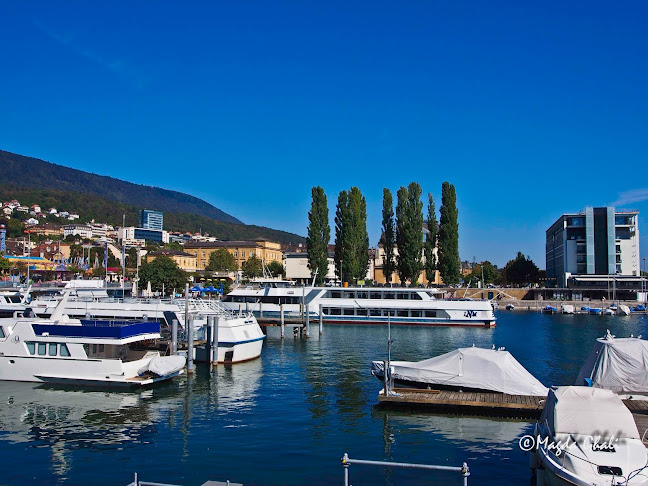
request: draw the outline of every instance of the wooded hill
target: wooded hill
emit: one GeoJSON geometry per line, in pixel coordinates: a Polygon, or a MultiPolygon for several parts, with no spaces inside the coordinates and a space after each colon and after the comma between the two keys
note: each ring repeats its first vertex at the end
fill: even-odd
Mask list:
{"type": "MultiPolygon", "coordinates": [[[[108,200],[126,204],[136,201],[141,209],[152,209],[165,212],[196,214],[219,221],[234,223],[242,223],[241,221],[217,208],[203,200],[184,193],[160,188],[136,184],[110,177],[98,175],[63,166],[38,159],[0,150],[0,184],[11,184],[17,187],[50,190],[68,191],[99,196],[108,200]]],[[[81,207],[75,207],[73,211],[80,211],[81,207]]]]}
{"type": "MultiPolygon", "coordinates": [[[[138,207],[113,201],[95,195],[69,191],[33,189],[8,185],[1,179],[0,184],[0,202],[17,199],[22,204],[28,206],[38,203],[45,212],[52,207],[60,211],[76,212],[81,217],[77,222],[87,222],[91,220],[116,226],[122,226],[122,215],[126,215],[126,226],[138,226],[138,207]]],[[[164,229],[168,231],[197,232],[202,231],[223,240],[253,240],[259,238],[264,238],[275,242],[296,244],[305,242],[305,238],[295,234],[260,226],[218,221],[202,215],[174,212],[164,212],[164,229]]],[[[55,217],[49,216],[45,222],[65,224],[70,222],[55,217]]]]}

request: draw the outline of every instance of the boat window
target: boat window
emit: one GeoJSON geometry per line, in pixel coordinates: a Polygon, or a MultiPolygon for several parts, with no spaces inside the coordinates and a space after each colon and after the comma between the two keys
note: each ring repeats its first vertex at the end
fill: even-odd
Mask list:
{"type": "Polygon", "coordinates": [[[381,309],[370,309],[369,311],[369,315],[372,316],[381,316],[381,309]]]}
{"type": "Polygon", "coordinates": [[[415,300],[423,300],[420,294],[418,293],[413,293],[411,294],[410,295],[410,299],[415,300]]]}
{"type": "Polygon", "coordinates": [[[27,349],[30,355],[34,355],[35,353],[35,343],[33,342],[26,342],[27,349]]]}
{"type": "Polygon", "coordinates": [[[395,293],[393,292],[387,292],[384,294],[384,298],[387,299],[395,299],[395,293]]]}
{"type": "Polygon", "coordinates": [[[0,326],[0,339],[4,339],[6,336],[4,330],[2,326],[0,326]]]}
{"type": "Polygon", "coordinates": [[[84,352],[85,350],[86,356],[90,357],[89,356],[89,344],[83,344],[84,352]]]}
{"type": "Polygon", "coordinates": [[[358,291],[357,294],[357,298],[360,299],[368,299],[368,292],[364,291],[358,291]]]}
{"type": "Polygon", "coordinates": [[[49,347],[49,353],[48,351],[49,356],[57,356],[57,349],[58,347],[56,343],[50,343],[48,347],[49,347]]]}
{"type": "Polygon", "coordinates": [[[433,318],[437,316],[435,310],[426,310],[425,313],[425,317],[431,317],[433,318]]]}
{"type": "Polygon", "coordinates": [[[370,292],[370,299],[381,299],[382,297],[382,293],[380,292],[370,292]]]}
{"type": "Polygon", "coordinates": [[[38,355],[43,356],[47,355],[46,354],[46,343],[38,343],[38,355]]]}
{"type": "Polygon", "coordinates": [[[405,309],[400,309],[402,310],[398,310],[397,313],[398,317],[408,317],[409,315],[409,311],[405,309]]]}
{"type": "Polygon", "coordinates": [[[343,291],[342,294],[342,298],[347,299],[351,299],[355,298],[355,292],[353,291],[343,291]]]}
{"type": "Polygon", "coordinates": [[[367,316],[368,314],[368,310],[363,308],[358,308],[360,309],[357,309],[356,315],[361,316],[367,316]]]}
{"type": "Polygon", "coordinates": [[[397,295],[397,299],[401,299],[401,300],[405,299],[409,299],[409,292],[399,292],[395,295],[397,295]]]}
{"type": "Polygon", "coordinates": [[[383,313],[384,316],[395,316],[395,311],[392,309],[385,309],[383,313]]]}
{"type": "Polygon", "coordinates": [[[99,353],[100,353],[104,352],[105,346],[104,344],[100,344],[99,343],[98,348],[99,353]]]}
{"type": "Polygon", "coordinates": [[[60,344],[60,355],[63,356],[69,357],[70,355],[70,353],[66,344],[60,344]]]}
{"type": "Polygon", "coordinates": [[[355,311],[355,309],[353,308],[344,308],[343,311],[343,315],[354,315],[355,311]]]}
{"type": "Polygon", "coordinates": [[[422,311],[418,310],[412,310],[411,313],[411,317],[422,317],[422,311]]]}
{"type": "Polygon", "coordinates": [[[93,355],[97,353],[97,346],[98,345],[94,344],[92,346],[92,353],[93,355]]]}
{"type": "Polygon", "coordinates": [[[339,308],[330,308],[328,314],[329,315],[341,315],[341,309],[339,308]]]}

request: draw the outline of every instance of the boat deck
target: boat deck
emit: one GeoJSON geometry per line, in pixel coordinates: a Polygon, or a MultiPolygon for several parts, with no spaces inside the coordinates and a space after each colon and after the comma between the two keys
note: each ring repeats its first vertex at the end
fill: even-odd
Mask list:
{"type": "MultiPolygon", "coordinates": [[[[388,406],[410,408],[421,408],[438,411],[476,415],[481,415],[536,418],[540,416],[545,404],[545,397],[482,392],[466,392],[397,388],[392,390],[396,395],[384,396],[384,390],[380,391],[378,395],[379,404],[388,406]]],[[[624,400],[625,405],[632,412],[641,434],[648,429],[648,401],[638,400],[624,400]]]]}

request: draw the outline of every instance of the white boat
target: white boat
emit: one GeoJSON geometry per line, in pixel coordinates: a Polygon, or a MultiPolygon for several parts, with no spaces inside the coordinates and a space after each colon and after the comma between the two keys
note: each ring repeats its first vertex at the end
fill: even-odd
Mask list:
{"type": "Polygon", "coordinates": [[[575,313],[575,309],[574,305],[566,304],[561,304],[561,312],[564,314],[573,314],[575,313]]]}
{"type": "Polygon", "coordinates": [[[579,386],[587,386],[608,389],[627,398],[631,397],[645,399],[648,395],[648,341],[641,339],[641,337],[615,338],[608,329],[606,336],[597,339],[594,347],[580,371],[575,384],[579,386]]]}
{"type": "Polygon", "coordinates": [[[26,292],[2,290],[4,291],[0,291],[0,318],[7,317],[13,317],[15,312],[23,312],[29,301],[29,290],[26,292]]]}
{"type": "MultiPolygon", "coordinates": [[[[524,368],[509,352],[502,349],[487,349],[474,347],[460,348],[440,356],[417,362],[391,361],[390,365],[392,370],[391,377],[395,383],[413,387],[458,390],[467,392],[472,391],[482,391],[504,393],[514,395],[547,396],[548,389],[524,368]]],[[[371,374],[382,380],[384,376],[384,365],[382,361],[373,361],[371,374]]]]}
{"type": "Polygon", "coordinates": [[[49,319],[20,317],[0,319],[0,380],[102,386],[136,387],[171,378],[183,372],[185,358],[178,356],[160,356],[159,352],[145,349],[145,342],[160,338],[160,324],[153,321],[127,322],[71,319],[61,313],[65,304],[63,300],[56,312],[49,319]]]}
{"type": "Polygon", "coordinates": [[[415,288],[404,288],[356,287],[352,288],[326,287],[296,287],[285,282],[267,282],[247,286],[233,291],[223,298],[222,305],[233,312],[252,312],[257,316],[279,318],[283,307],[285,317],[301,317],[306,306],[309,316],[318,317],[321,309],[323,322],[330,324],[386,324],[389,319],[391,324],[436,325],[495,326],[496,320],[490,301],[465,299],[452,300],[438,298],[443,293],[435,289],[415,288]]]}
{"type": "Polygon", "coordinates": [[[616,310],[616,314],[622,316],[626,316],[630,315],[631,312],[629,306],[623,304],[619,304],[621,305],[618,305],[616,310]]]}
{"type": "Polygon", "coordinates": [[[602,315],[616,315],[616,313],[615,309],[611,308],[604,308],[606,309],[602,309],[602,315]]]}
{"type": "Polygon", "coordinates": [[[573,485],[582,486],[648,486],[648,454],[639,434],[631,413],[618,396],[609,390],[572,386],[550,389],[545,407],[536,427],[531,447],[531,466],[536,472],[537,486],[573,485]]]}
{"type": "MultiPolygon", "coordinates": [[[[101,289],[77,289],[77,295],[68,297],[63,310],[65,314],[73,318],[130,320],[134,319],[158,321],[166,331],[171,328],[173,320],[177,320],[180,329],[186,329],[185,316],[193,321],[194,337],[199,340],[205,339],[207,330],[207,318],[211,316],[219,318],[219,343],[218,358],[221,363],[236,363],[257,358],[261,353],[265,337],[255,317],[248,313],[234,314],[226,309],[216,300],[194,299],[146,299],[130,298],[120,299],[107,297],[101,289]]],[[[37,316],[46,318],[52,314],[60,302],[60,297],[45,299],[35,299],[26,307],[37,316]]]]}

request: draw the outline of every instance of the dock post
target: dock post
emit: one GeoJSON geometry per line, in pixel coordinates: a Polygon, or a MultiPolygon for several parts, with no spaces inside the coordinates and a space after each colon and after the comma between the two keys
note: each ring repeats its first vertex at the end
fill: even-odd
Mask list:
{"type": "Polygon", "coordinates": [[[305,334],[306,338],[310,338],[310,317],[309,306],[310,305],[306,304],[305,311],[305,316],[306,318],[305,323],[306,327],[305,334]]]}
{"type": "Polygon", "coordinates": [[[389,367],[388,361],[384,360],[383,362],[384,372],[384,380],[383,378],[384,384],[384,397],[390,396],[389,395],[389,386],[388,369],[388,365],[389,367]]]}
{"type": "Polygon", "coordinates": [[[349,486],[349,474],[348,467],[349,469],[349,464],[348,460],[349,458],[347,453],[344,453],[342,460],[343,467],[344,471],[344,486],[349,486]]]}
{"type": "Polygon", "coordinates": [[[285,331],[284,312],[284,304],[280,304],[280,324],[281,330],[280,335],[281,333],[281,339],[284,339],[285,335],[285,331]]]}
{"type": "Polygon", "coordinates": [[[193,324],[193,317],[189,319],[187,327],[188,348],[187,353],[187,373],[189,374],[193,373],[194,369],[194,359],[193,352],[194,354],[193,329],[194,329],[193,324]]]}
{"type": "Polygon", "coordinates": [[[259,302],[259,318],[263,318],[263,315],[262,302],[259,302]]]}
{"type": "Polygon", "coordinates": [[[219,328],[220,324],[221,316],[216,316],[212,318],[213,331],[212,334],[212,345],[211,349],[212,353],[211,361],[212,365],[218,365],[218,357],[219,335],[219,328]]]}
{"type": "Polygon", "coordinates": [[[321,303],[319,306],[319,335],[321,336],[323,333],[323,306],[321,303]]]}
{"type": "Polygon", "coordinates": [[[211,354],[212,332],[213,331],[212,326],[212,322],[213,316],[207,316],[206,336],[205,349],[205,359],[208,364],[211,362],[210,358],[211,354]]]}
{"type": "Polygon", "coordinates": [[[172,323],[172,355],[177,355],[178,330],[178,320],[173,318],[172,323]]]}

